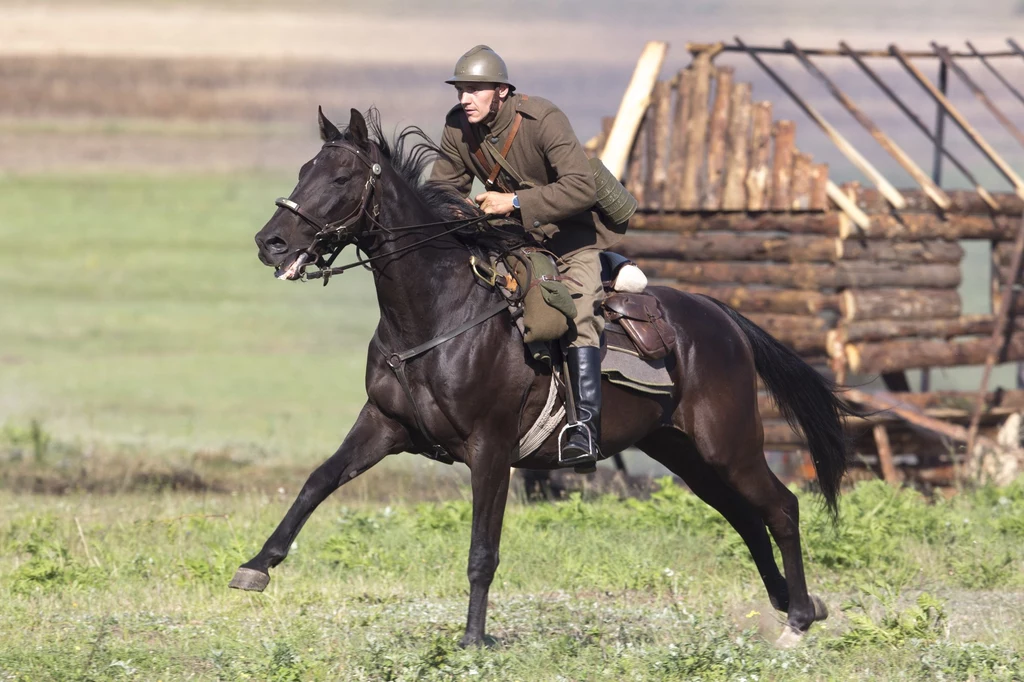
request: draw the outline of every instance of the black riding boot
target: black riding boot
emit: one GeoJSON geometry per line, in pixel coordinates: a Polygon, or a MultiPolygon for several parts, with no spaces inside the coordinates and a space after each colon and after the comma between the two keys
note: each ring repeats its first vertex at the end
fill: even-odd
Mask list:
{"type": "Polygon", "coordinates": [[[580,426],[571,430],[561,453],[562,459],[573,464],[577,473],[591,473],[596,470],[596,462],[600,459],[601,385],[600,348],[594,347],[568,348],[569,380],[576,404],[576,416],[580,426]]]}

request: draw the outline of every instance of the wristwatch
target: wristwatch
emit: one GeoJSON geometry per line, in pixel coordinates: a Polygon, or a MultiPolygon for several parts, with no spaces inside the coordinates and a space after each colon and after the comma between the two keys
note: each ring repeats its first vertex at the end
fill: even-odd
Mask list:
{"type": "Polygon", "coordinates": [[[516,210],[520,209],[520,204],[519,199],[517,193],[513,193],[512,201],[512,205],[516,210]]]}

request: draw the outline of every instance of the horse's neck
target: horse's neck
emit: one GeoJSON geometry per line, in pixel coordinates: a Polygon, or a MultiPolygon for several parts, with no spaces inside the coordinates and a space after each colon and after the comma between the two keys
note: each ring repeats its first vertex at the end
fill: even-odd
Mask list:
{"type": "MultiPolygon", "coordinates": [[[[415,346],[453,329],[479,312],[494,300],[490,292],[478,284],[469,267],[469,252],[452,236],[442,236],[407,251],[399,251],[413,243],[444,233],[446,226],[436,226],[417,230],[399,232],[368,250],[368,255],[379,258],[373,265],[375,283],[381,318],[378,330],[379,339],[388,345],[415,346]]],[[[438,221],[418,200],[393,201],[382,207],[381,223],[388,227],[430,223],[438,221]]]]}

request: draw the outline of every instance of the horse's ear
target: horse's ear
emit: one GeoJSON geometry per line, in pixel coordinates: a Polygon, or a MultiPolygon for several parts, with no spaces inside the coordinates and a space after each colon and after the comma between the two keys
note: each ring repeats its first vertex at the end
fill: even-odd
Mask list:
{"type": "Polygon", "coordinates": [[[341,136],[341,131],[323,114],[322,107],[318,107],[318,120],[321,138],[325,142],[330,142],[338,140],[341,136]]]}
{"type": "Polygon", "coordinates": [[[364,117],[357,109],[351,108],[351,116],[348,129],[348,136],[351,142],[362,148],[369,149],[369,137],[367,125],[364,117]]]}

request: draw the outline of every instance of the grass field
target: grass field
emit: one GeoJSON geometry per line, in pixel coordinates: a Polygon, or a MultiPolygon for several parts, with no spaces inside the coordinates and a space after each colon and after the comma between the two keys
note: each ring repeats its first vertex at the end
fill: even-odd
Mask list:
{"type": "Polygon", "coordinates": [[[460,499],[442,504],[365,505],[342,492],[317,511],[264,594],[232,592],[225,587],[236,566],[253,554],[290,502],[282,496],[172,495],[45,498],[0,493],[0,680],[462,680],[851,680],[855,679],[1018,680],[1024,673],[1024,487],[984,490],[934,505],[879,484],[862,484],[846,497],[843,524],[834,531],[809,496],[802,497],[804,544],[812,590],[825,596],[833,615],[795,650],[778,651],[770,644],[781,628],[739,539],[712,510],[670,483],[648,500],[604,499],[511,507],[491,602],[489,631],[499,642],[495,649],[463,651],[455,647],[465,620],[469,503],[460,499]]]}
{"type": "Polygon", "coordinates": [[[649,500],[613,498],[511,507],[488,628],[501,644],[491,651],[457,650],[465,613],[469,494],[444,466],[382,466],[349,485],[314,516],[265,595],[230,592],[225,585],[238,564],[253,554],[281,517],[306,470],[336,446],[362,404],[365,351],[377,314],[370,280],[360,271],[337,278],[328,286],[277,283],[256,258],[252,237],[293,182],[289,176],[232,175],[0,177],[0,487],[0,681],[145,679],[364,680],[1021,679],[1024,667],[1024,487],[983,490],[935,505],[877,484],[861,485],[848,496],[840,529],[830,529],[810,497],[804,497],[802,524],[810,585],[830,604],[834,616],[796,651],[776,651],[770,644],[781,630],[743,545],[717,514],[680,489],[668,486],[649,500]],[[21,494],[49,475],[92,483],[69,488],[133,493],[39,496],[21,494]],[[229,482],[224,493],[168,493],[169,488],[203,489],[188,478],[195,470],[229,482]],[[160,459],[184,480],[137,474],[160,459]]]}
{"type": "Polygon", "coordinates": [[[377,312],[370,279],[359,271],[334,280],[330,287],[280,283],[257,259],[252,237],[273,211],[273,198],[290,193],[292,178],[247,175],[198,177],[35,177],[0,179],[0,239],[5,243],[0,258],[0,421],[23,426],[35,418],[57,438],[169,448],[231,448],[290,460],[333,452],[363,402],[362,371],[377,312]]]}

